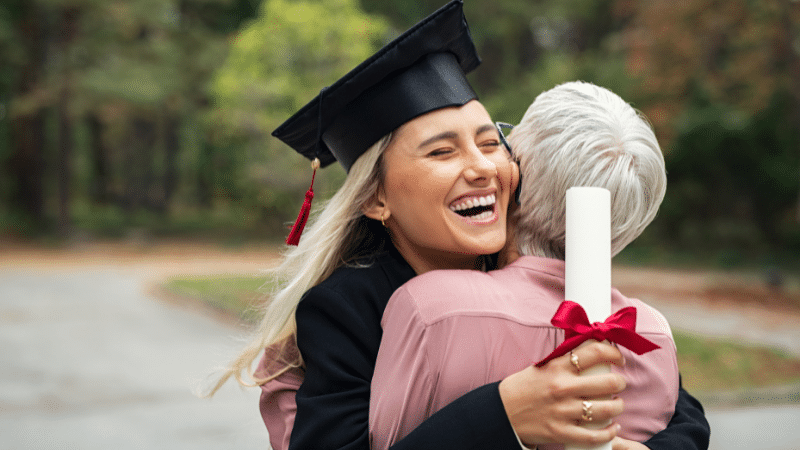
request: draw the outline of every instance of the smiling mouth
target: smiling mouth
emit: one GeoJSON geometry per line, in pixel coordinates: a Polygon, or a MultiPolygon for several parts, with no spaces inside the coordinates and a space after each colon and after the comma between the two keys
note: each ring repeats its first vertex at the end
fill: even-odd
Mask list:
{"type": "Polygon", "coordinates": [[[496,202],[496,196],[493,194],[484,196],[472,197],[461,199],[456,203],[450,205],[450,210],[461,216],[474,220],[482,220],[487,219],[493,216],[496,202]]]}

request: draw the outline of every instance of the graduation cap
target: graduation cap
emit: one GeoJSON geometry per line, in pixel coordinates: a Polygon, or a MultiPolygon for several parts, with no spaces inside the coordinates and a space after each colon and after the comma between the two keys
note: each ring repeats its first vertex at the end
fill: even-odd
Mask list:
{"type": "MultiPolygon", "coordinates": [[[[411,119],[435,110],[452,106],[461,106],[477,97],[464,75],[481,64],[463,13],[463,0],[453,0],[402,34],[319,94],[274,131],[273,135],[313,162],[314,170],[338,160],[347,171],[358,158],[377,141],[411,119]]],[[[314,190],[310,188],[297,222],[286,243],[296,244],[307,217],[314,190]]]]}

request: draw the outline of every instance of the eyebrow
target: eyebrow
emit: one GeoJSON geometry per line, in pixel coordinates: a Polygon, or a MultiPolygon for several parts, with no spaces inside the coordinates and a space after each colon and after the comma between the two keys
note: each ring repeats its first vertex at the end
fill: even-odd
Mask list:
{"type": "MultiPolygon", "coordinates": [[[[446,131],[427,139],[419,144],[418,148],[421,148],[440,140],[453,139],[458,137],[457,133],[450,131],[446,131]]],[[[486,124],[479,127],[476,131],[475,136],[482,134],[488,131],[495,130],[495,125],[491,124],[486,124]]]]}
{"type": "Polygon", "coordinates": [[[479,127],[477,131],[476,132],[476,136],[484,133],[490,131],[497,131],[496,126],[493,124],[486,124],[480,127],[479,127]]]}

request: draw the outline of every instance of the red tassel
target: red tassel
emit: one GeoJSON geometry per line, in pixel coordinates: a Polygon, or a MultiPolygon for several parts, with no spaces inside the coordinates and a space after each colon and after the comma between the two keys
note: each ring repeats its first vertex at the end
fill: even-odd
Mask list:
{"type": "Polygon", "coordinates": [[[319,159],[315,158],[312,162],[313,173],[312,176],[311,184],[305,195],[304,201],[296,221],[289,234],[286,240],[286,245],[298,245],[300,238],[309,216],[312,202],[314,196],[313,187],[316,171],[320,165],[319,159]]]}

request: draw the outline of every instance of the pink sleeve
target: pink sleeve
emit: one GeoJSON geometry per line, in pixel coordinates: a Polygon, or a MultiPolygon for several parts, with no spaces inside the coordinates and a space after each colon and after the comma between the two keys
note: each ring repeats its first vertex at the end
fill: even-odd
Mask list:
{"type": "Polygon", "coordinates": [[[386,449],[407,435],[432,414],[429,401],[434,386],[427,354],[426,337],[426,328],[419,315],[413,300],[408,291],[401,287],[390,300],[384,313],[382,322],[383,334],[371,386],[369,417],[370,446],[372,450],[386,449]]]}
{"type": "MultiPolygon", "coordinates": [[[[291,433],[294,423],[296,412],[295,394],[304,379],[304,371],[297,367],[293,367],[275,378],[261,385],[261,392],[259,404],[260,412],[269,434],[270,444],[274,450],[288,450],[291,433]]],[[[267,376],[273,366],[267,364],[268,359],[273,362],[280,348],[277,344],[266,349],[263,357],[256,371],[256,375],[262,377],[267,376]]],[[[293,344],[289,351],[297,351],[293,344]]]]}
{"type": "Polygon", "coordinates": [[[628,299],[637,309],[637,332],[662,347],[643,355],[637,355],[625,348],[620,348],[627,363],[622,369],[615,367],[611,370],[623,373],[626,379],[626,390],[619,395],[625,401],[625,411],[616,420],[622,427],[620,436],[630,440],[644,442],[666,428],[674,414],[679,392],[679,375],[676,348],[668,322],[659,311],[636,299],[628,299]]]}

